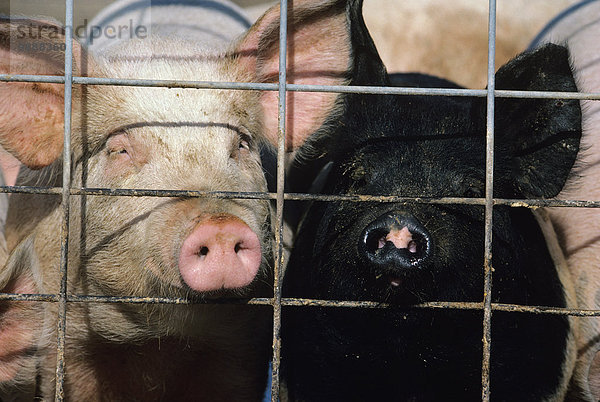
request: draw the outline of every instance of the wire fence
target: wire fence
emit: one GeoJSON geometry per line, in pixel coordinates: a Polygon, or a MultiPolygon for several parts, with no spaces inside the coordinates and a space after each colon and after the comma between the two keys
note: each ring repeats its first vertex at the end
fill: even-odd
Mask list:
{"type": "MultiPolygon", "coordinates": [[[[60,267],[61,285],[58,294],[0,294],[0,300],[49,302],[58,304],[56,383],[55,400],[61,401],[65,398],[64,385],[65,367],[64,359],[67,304],[74,303],[198,304],[196,303],[268,305],[273,307],[272,401],[277,401],[280,393],[280,363],[281,341],[280,335],[282,306],[310,306],[377,309],[398,308],[385,303],[358,301],[342,301],[282,298],[282,289],[284,254],[283,241],[283,214],[285,201],[300,200],[408,203],[465,204],[485,206],[485,253],[482,257],[482,268],[484,272],[484,291],[482,303],[446,302],[431,302],[403,308],[408,310],[419,309],[454,309],[483,311],[482,401],[490,401],[490,375],[491,316],[493,311],[590,317],[600,316],[600,310],[590,310],[492,303],[492,226],[494,205],[503,205],[534,208],[543,207],[569,207],[600,208],[600,201],[540,199],[499,199],[493,197],[494,129],[494,98],[520,98],[600,100],[600,93],[587,93],[495,90],[496,0],[489,0],[488,63],[487,90],[426,88],[300,85],[286,83],[286,71],[280,67],[278,84],[254,83],[162,80],[101,78],[73,76],[72,52],[73,0],[65,0],[66,43],[64,76],[0,74],[0,82],[64,83],[64,142],[62,187],[0,186],[0,193],[50,194],[62,196],[61,259],[60,267]],[[71,185],[71,125],[72,85],[99,85],[213,89],[278,91],[277,191],[273,193],[128,189],[78,188],[71,185]],[[67,284],[70,204],[70,197],[81,195],[95,196],[166,197],[189,197],[234,199],[276,200],[274,298],[228,299],[201,301],[178,298],[93,296],[68,294],[67,284]],[[341,195],[324,195],[301,193],[289,193],[285,191],[285,137],[286,93],[292,91],[405,95],[487,97],[486,156],[486,189],[484,198],[420,198],[395,196],[341,195]]],[[[280,18],[279,53],[279,66],[286,66],[287,12],[282,12],[280,18]]],[[[280,0],[281,10],[287,10],[287,0],[280,0]]]]}

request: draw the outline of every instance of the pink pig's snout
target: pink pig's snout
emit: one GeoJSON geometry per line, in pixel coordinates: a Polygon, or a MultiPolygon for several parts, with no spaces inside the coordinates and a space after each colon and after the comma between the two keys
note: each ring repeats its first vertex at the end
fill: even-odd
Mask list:
{"type": "Polygon", "coordinates": [[[179,271],[186,284],[192,289],[198,291],[211,291],[215,290],[241,288],[251,283],[257,274],[261,263],[261,246],[258,236],[240,218],[227,214],[209,215],[198,222],[184,241],[181,248],[179,259],[179,271]]]}

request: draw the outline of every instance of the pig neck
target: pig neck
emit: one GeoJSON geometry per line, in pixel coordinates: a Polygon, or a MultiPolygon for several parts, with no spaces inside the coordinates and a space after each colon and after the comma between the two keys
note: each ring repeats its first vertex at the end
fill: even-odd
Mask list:
{"type": "MultiPolygon", "coordinates": [[[[250,370],[242,366],[261,359],[243,360],[237,358],[238,349],[209,349],[202,343],[183,338],[166,337],[160,339],[156,339],[137,345],[100,342],[96,339],[90,342],[89,348],[85,351],[86,359],[81,359],[82,351],[77,345],[68,344],[65,353],[67,371],[74,374],[66,376],[65,390],[67,399],[92,401],[101,400],[162,400],[167,397],[172,400],[191,400],[200,401],[209,400],[203,395],[210,395],[210,400],[256,400],[260,399],[266,375],[261,364],[250,370]],[[246,398],[239,399],[240,389],[245,390],[246,398]],[[248,373],[253,373],[253,378],[248,378],[248,373]]],[[[39,384],[44,400],[54,394],[53,382],[39,384]]],[[[52,363],[56,361],[56,355],[52,353],[47,357],[48,363],[45,367],[53,367],[52,363]]],[[[54,373],[49,372],[42,378],[53,378],[54,373]]]]}

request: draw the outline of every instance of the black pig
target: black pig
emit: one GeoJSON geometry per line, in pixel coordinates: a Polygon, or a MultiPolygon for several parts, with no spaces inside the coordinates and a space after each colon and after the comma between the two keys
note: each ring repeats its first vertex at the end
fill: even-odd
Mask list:
{"type": "MultiPolygon", "coordinates": [[[[392,304],[389,309],[285,308],[282,320],[282,374],[291,400],[322,401],[408,400],[412,401],[455,400],[468,401],[481,399],[483,312],[479,310],[409,308],[423,302],[482,302],[484,291],[484,206],[468,204],[339,202],[313,202],[303,217],[284,279],[284,297],[372,301],[392,304]]],[[[486,99],[410,96],[346,95],[343,122],[334,136],[312,139],[314,144],[325,144],[330,165],[319,177],[323,194],[396,195],[411,197],[485,197],[486,99]]],[[[577,155],[581,133],[581,111],[578,101],[547,99],[495,99],[494,197],[520,199],[553,197],[562,189],[577,155]]],[[[565,316],[493,311],[490,372],[491,396],[494,401],[563,400],[574,361],[573,322],[565,316]]],[[[498,205],[493,212],[493,302],[536,306],[573,307],[571,288],[555,239],[543,216],[527,208],[498,205]]],[[[496,75],[497,89],[576,91],[566,48],[549,45],[518,57],[501,68],[496,75]]],[[[354,82],[390,84],[387,75],[377,56],[360,15],[361,1],[356,1],[350,14],[355,41],[354,82]],[[365,78],[366,71],[377,72],[365,78]]]]}

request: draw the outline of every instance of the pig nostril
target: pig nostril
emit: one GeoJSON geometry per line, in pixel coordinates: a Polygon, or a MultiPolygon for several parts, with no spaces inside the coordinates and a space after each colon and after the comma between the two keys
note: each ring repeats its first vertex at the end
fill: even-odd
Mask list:
{"type": "Polygon", "coordinates": [[[424,257],[428,252],[428,242],[430,241],[426,235],[419,233],[415,233],[413,239],[408,242],[406,248],[410,254],[417,258],[424,257]]]}
{"type": "Polygon", "coordinates": [[[202,246],[198,254],[200,256],[206,256],[209,252],[209,251],[208,247],[204,246],[202,246]]]}
{"type": "Polygon", "coordinates": [[[366,248],[369,253],[374,254],[378,250],[384,247],[386,242],[386,238],[389,232],[388,230],[382,229],[375,229],[368,232],[365,240],[366,248]]]}
{"type": "Polygon", "coordinates": [[[407,247],[410,253],[416,254],[418,251],[418,245],[416,241],[412,240],[408,243],[408,247],[407,247]]]}
{"type": "Polygon", "coordinates": [[[242,248],[241,243],[236,243],[234,249],[235,253],[237,254],[242,248]]]}

